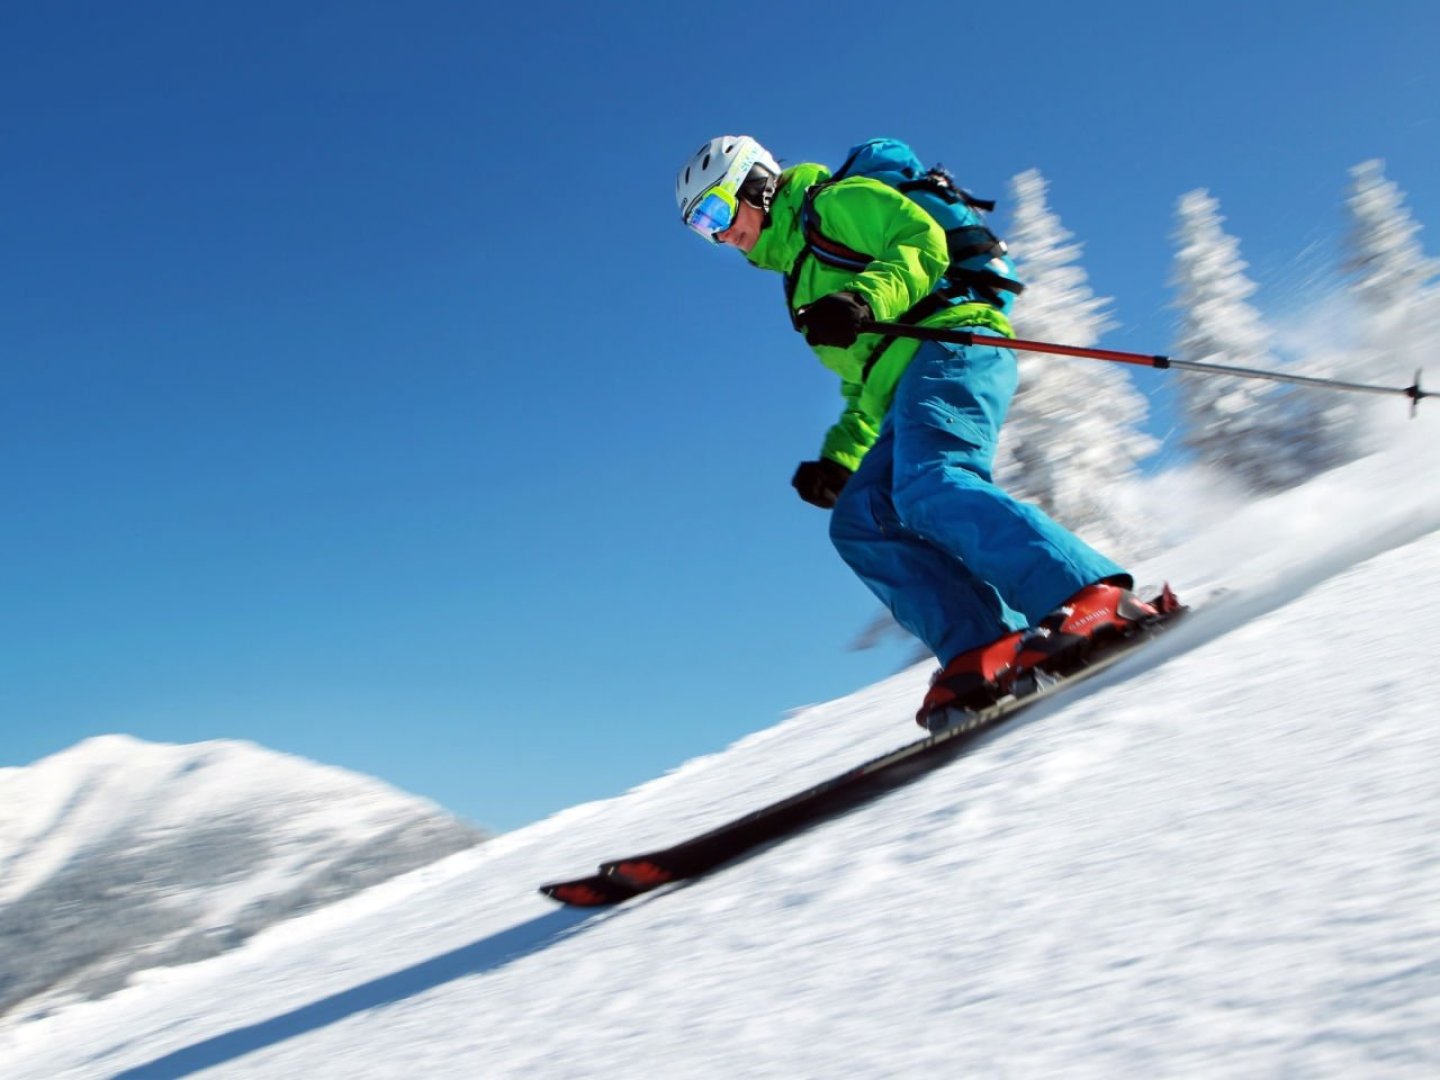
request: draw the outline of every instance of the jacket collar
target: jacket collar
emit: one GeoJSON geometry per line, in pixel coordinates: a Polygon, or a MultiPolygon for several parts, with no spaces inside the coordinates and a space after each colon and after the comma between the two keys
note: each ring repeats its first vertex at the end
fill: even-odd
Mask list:
{"type": "Polygon", "coordinates": [[[825,166],[813,163],[802,163],[785,170],[782,174],[765,224],[755,245],[746,257],[754,265],[762,269],[789,272],[805,246],[800,219],[806,193],[813,186],[829,178],[830,172],[825,166]]]}

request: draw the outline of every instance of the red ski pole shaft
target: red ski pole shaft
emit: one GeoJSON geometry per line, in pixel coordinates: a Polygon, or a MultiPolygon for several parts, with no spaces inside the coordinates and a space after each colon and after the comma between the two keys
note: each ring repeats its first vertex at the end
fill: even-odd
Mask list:
{"type": "Polygon", "coordinates": [[[979,345],[1124,363],[1160,369],[1173,369],[1297,384],[1324,389],[1405,396],[1412,402],[1412,415],[1420,399],[1434,394],[1422,389],[1418,370],[1415,383],[1408,387],[1381,386],[1233,366],[1178,360],[1159,354],[1146,354],[978,334],[965,330],[871,321],[864,321],[860,327],[862,332],[965,345],[979,345]]]}

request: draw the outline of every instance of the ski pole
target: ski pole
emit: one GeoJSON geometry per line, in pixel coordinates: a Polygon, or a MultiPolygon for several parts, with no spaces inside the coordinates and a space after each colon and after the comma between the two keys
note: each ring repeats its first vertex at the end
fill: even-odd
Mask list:
{"type": "Polygon", "coordinates": [[[946,328],[917,326],[866,320],[859,325],[862,332],[965,345],[981,345],[1131,364],[1159,369],[1173,369],[1290,383],[1332,390],[1406,396],[1411,402],[1411,417],[1415,415],[1419,400],[1436,394],[1420,387],[1421,372],[1417,370],[1414,383],[1408,387],[1382,386],[1225,365],[1174,359],[1164,355],[1154,355],[976,334],[969,331],[946,328]]]}

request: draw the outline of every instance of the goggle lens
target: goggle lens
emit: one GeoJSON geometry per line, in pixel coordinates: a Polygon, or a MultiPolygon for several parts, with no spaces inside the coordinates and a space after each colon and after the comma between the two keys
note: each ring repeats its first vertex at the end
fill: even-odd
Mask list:
{"type": "Polygon", "coordinates": [[[686,218],[686,224],[696,232],[708,239],[714,240],[717,234],[729,228],[734,220],[737,208],[736,199],[728,192],[718,188],[712,190],[702,197],[686,218]]]}

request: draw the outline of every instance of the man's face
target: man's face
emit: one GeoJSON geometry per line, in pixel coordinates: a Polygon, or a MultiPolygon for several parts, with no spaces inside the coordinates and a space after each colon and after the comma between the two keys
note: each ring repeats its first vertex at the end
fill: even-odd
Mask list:
{"type": "Polygon", "coordinates": [[[745,253],[750,252],[757,241],[764,222],[764,215],[761,210],[743,200],[739,202],[735,218],[728,229],[715,234],[715,239],[722,244],[734,247],[745,253]]]}

